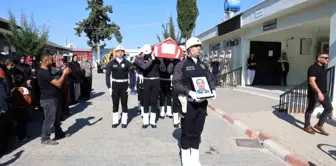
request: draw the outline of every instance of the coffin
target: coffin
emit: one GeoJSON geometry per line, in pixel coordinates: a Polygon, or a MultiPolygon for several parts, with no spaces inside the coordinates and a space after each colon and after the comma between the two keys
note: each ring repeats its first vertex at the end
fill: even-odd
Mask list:
{"type": "Polygon", "coordinates": [[[154,44],[153,50],[153,54],[157,57],[161,58],[176,59],[182,59],[183,55],[183,51],[175,41],[170,38],[168,38],[166,39],[155,45],[154,44]]]}

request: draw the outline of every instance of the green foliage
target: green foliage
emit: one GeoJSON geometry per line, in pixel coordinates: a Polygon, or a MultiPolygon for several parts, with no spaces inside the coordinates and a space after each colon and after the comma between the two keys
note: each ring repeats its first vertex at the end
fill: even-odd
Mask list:
{"type": "Polygon", "coordinates": [[[178,24],[179,28],[181,32],[181,36],[185,39],[187,39],[191,37],[192,35],[192,33],[196,25],[196,21],[199,14],[196,0],[177,0],[177,6],[178,24]]]}
{"type": "MultiPolygon", "coordinates": [[[[173,39],[176,43],[180,43],[182,40],[182,38],[179,31],[178,32],[176,36],[175,33],[175,24],[174,24],[172,16],[170,16],[169,21],[170,22],[166,24],[162,24],[162,28],[163,30],[162,34],[163,40],[169,38],[169,37],[173,39]]],[[[159,35],[157,33],[157,37],[159,41],[162,41],[159,35]]]]}
{"type": "Polygon", "coordinates": [[[22,12],[21,15],[20,25],[17,24],[16,19],[16,18],[13,13],[9,10],[8,12],[9,14],[9,28],[11,32],[10,34],[6,34],[5,37],[9,42],[12,45],[16,48],[16,52],[19,54],[30,55],[39,57],[42,54],[45,47],[47,43],[49,35],[49,30],[44,24],[41,29],[37,28],[37,27],[32,15],[30,22],[28,20],[26,15],[22,12]]]}
{"type": "Polygon", "coordinates": [[[80,37],[83,32],[85,33],[88,38],[88,45],[94,49],[98,46],[104,48],[106,44],[104,43],[101,45],[96,45],[102,41],[107,40],[105,39],[110,40],[112,39],[112,35],[116,38],[117,42],[121,43],[122,41],[122,36],[120,32],[120,28],[116,23],[112,22],[111,21],[110,17],[108,15],[109,13],[113,13],[112,6],[106,5],[108,6],[104,6],[104,4],[103,0],[90,0],[92,1],[88,1],[88,6],[85,10],[90,10],[89,16],[78,23],[76,23],[77,27],[75,28],[76,34],[76,35],[80,37]]]}

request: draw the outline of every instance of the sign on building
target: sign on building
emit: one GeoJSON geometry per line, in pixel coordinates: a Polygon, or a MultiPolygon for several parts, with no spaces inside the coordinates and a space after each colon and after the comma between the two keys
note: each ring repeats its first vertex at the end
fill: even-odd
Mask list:
{"type": "Polygon", "coordinates": [[[263,23],[263,31],[267,31],[270,30],[278,28],[277,27],[277,19],[274,19],[263,23]]]}

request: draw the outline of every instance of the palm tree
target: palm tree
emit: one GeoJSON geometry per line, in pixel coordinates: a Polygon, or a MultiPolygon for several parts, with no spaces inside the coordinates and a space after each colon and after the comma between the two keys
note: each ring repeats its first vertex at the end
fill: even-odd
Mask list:
{"type": "MultiPolygon", "coordinates": [[[[165,24],[162,24],[162,28],[163,30],[162,34],[163,40],[169,38],[169,37],[173,39],[177,44],[181,43],[182,39],[182,38],[179,31],[178,32],[176,36],[175,33],[175,27],[172,16],[170,16],[169,23],[165,24]]],[[[157,33],[157,37],[160,42],[162,41],[159,35],[157,33]]]]}
{"type": "Polygon", "coordinates": [[[49,35],[49,29],[44,25],[39,29],[36,25],[34,20],[32,16],[30,23],[25,15],[22,11],[20,23],[21,25],[19,26],[16,21],[16,18],[10,10],[9,11],[9,28],[11,32],[10,34],[5,35],[6,39],[8,40],[10,44],[16,48],[17,53],[25,55],[33,55],[38,57],[42,54],[45,47],[47,43],[49,35]]]}

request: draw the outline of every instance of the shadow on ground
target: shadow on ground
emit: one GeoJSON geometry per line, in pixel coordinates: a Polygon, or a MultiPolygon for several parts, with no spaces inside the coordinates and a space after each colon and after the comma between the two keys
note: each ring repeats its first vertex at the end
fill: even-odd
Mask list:
{"type": "Polygon", "coordinates": [[[95,119],[95,117],[91,117],[93,116],[86,118],[80,118],[76,119],[76,121],[72,126],[68,127],[67,131],[65,132],[70,134],[72,135],[76,133],[80,130],[84,128],[85,127],[92,126],[94,125],[103,119],[104,118],[99,118],[99,119],[91,123],[90,120],[95,119]]]}
{"type": "Polygon", "coordinates": [[[336,160],[336,146],[327,144],[318,144],[317,147],[323,152],[335,160],[336,160]],[[326,150],[323,148],[328,147],[330,148],[328,149],[332,148],[332,150],[326,150]]]}
{"type": "Polygon", "coordinates": [[[89,105],[92,105],[92,102],[88,101],[83,101],[79,103],[70,108],[71,112],[74,112],[72,113],[77,114],[84,111],[89,105]]]}
{"type": "Polygon", "coordinates": [[[90,98],[92,98],[90,99],[96,98],[105,94],[105,92],[91,92],[90,98]]]}
{"type": "Polygon", "coordinates": [[[292,125],[302,130],[303,130],[304,123],[302,121],[298,120],[294,117],[291,115],[286,113],[280,112],[277,110],[273,110],[273,114],[280,119],[287,122],[292,125]]]}
{"type": "Polygon", "coordinates": [[[133,119],[140,115],[141,112],[139,111],[137,106],[134,107],[130,109],[128,109],[128,120],[127,124],[130,124],[133,119]]]}
{"type": "Polygon", "coordinates": [[[18,152],[13,155],[14,158],[12,158],[9,160],[3,163],[0,163],[1,166],[5,166],[9,165],[13,163],[20,158],[22,154],[24,151],[25,150],[22,150],[18,152]]]}

